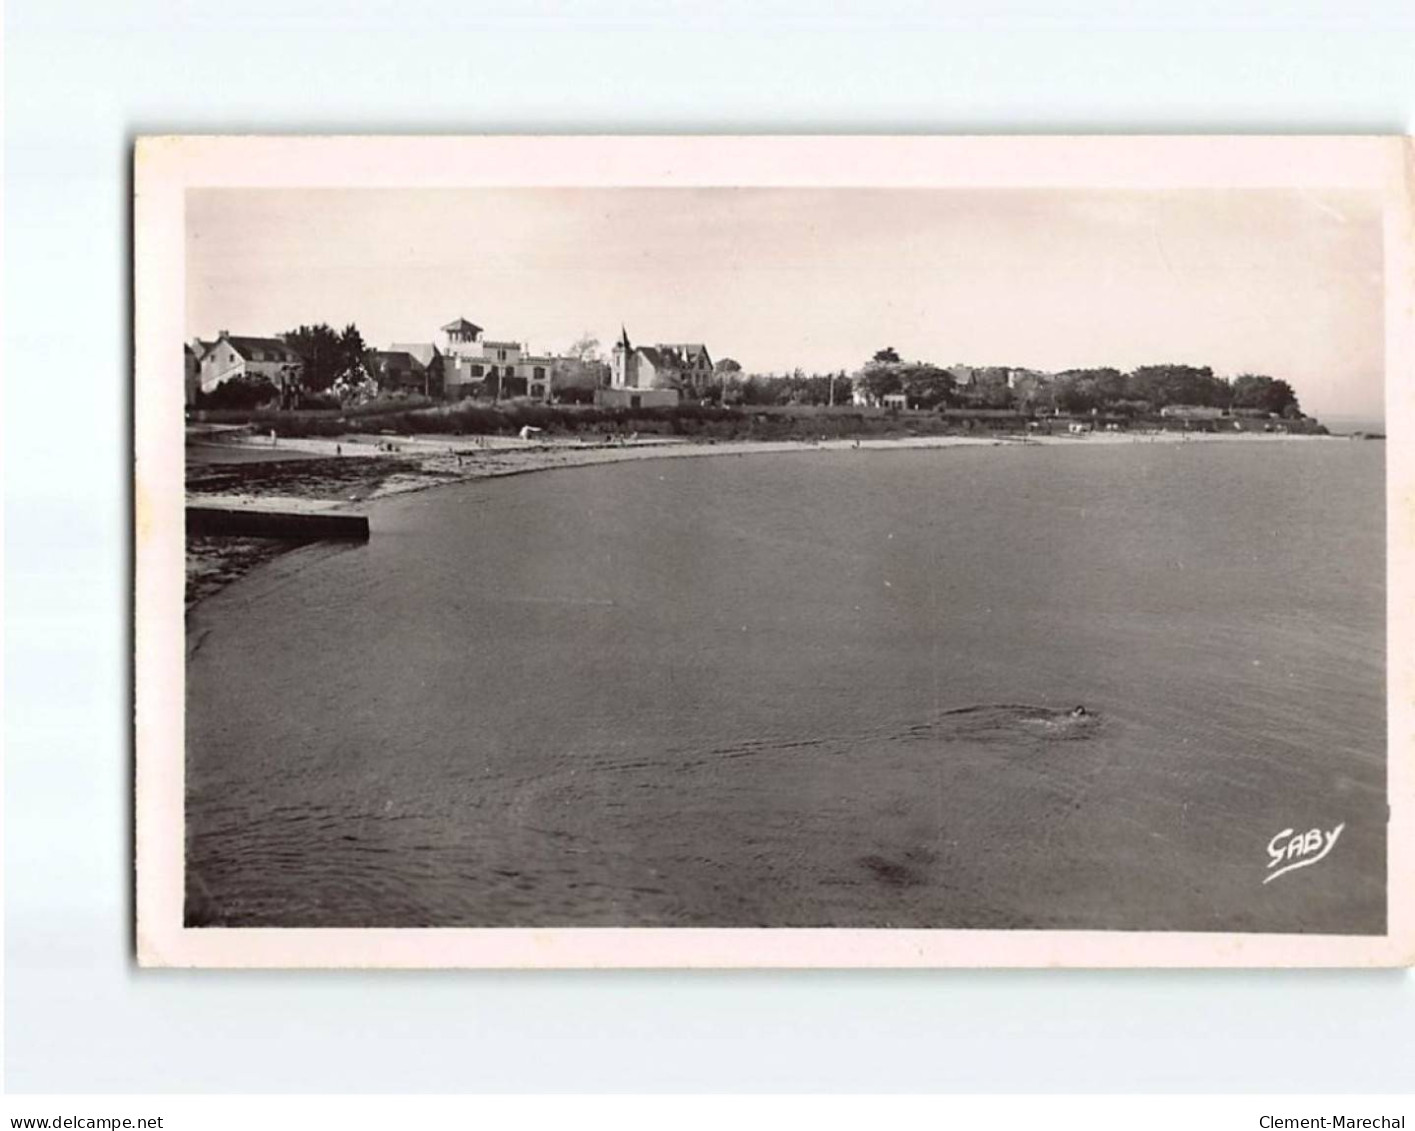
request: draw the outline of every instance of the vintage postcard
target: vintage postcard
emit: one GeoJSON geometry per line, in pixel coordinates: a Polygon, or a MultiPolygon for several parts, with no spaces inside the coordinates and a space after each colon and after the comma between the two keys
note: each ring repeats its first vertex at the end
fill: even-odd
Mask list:
{"type": "Polygon", "coordinates": [[[202,966],[1394,966],[1415,962],[1411,457],[1415,160],[1406,138],[480,137],[472,138],[161,137],[139,140],[135,156],[137,949],[143,964],[202,966]]]}

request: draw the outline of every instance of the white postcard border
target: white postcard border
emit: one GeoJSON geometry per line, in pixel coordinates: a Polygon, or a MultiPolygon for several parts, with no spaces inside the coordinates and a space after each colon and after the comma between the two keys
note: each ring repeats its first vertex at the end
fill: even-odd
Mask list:
{"type": "Polygon", "coordinates": [[[935,967],[1405,966],[1415,964],[1415,640],[1415,464],[1406,447],[1415,403],[1415,145],[1396,137],[557,137],[198,137],[141,139],[134,155],[135,421],[135,642],[137,954],[143,965],[223,967],[699,967],[935,967]],[[193,187],[417,187],[766,186],[1181,189],[1210,188],[1364,189],[1381,195],[1385,226],[1387,461],[1388,924],[1383,937],[1160,932],[796,929],[255,929],[183,927],[184,477],[181,353],[171,345],[184,339],[184,192],[193,187]]]}

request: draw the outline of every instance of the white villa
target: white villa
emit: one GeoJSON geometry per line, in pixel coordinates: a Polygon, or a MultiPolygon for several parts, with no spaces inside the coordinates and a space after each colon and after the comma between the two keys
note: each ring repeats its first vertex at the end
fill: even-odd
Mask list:
{"type": "Polygon", "coordinates": [[[548,403],[551,396],[551,375],[556,359],[548,356],[528,355],[524,343],[483,339],[483,328],[461,317],[441,328],[446,341],[441,347],[443,388],[446,399],[457,400],[483,388],[490,390],[497,399],[524,396],[548,403]]]}
{"type": "Polygon", "coordinates": [[[200,390],[204,393],[210,393],[226,381],[239,376],[264,376],[283,392],[299,384],[304,368],[304,362],[300,355],[279,339],[231,335],[223,329],[214,342],[203,342],[196,338],[191,344],[198,365],[200,390]]]}

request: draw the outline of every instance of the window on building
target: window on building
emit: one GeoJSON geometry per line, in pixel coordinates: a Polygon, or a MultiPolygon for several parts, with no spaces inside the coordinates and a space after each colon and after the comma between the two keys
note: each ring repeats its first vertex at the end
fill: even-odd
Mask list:
{"type": "Polygon", "coordinates": [[[538,380],[543,380],[545,376],[545,371],[544,367],[536,366],[533,371],[533,377],[538,380]]]}
{"type": "Polygon", "coordinates": [[[483,366],[479,365],[471,365],[471,375],[479,377],[483,375],[483,366]]]}
{"type": "Polygon", "coordinates": [[[504,361],[506,358],[506,351],[502,349],[498,351],[498,360],[504,361]]]}

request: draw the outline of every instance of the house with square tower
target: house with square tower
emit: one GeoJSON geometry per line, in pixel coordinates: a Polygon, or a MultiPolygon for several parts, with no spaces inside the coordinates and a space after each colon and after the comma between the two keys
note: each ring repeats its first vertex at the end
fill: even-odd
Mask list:
{"type": "Polygon", "coordinates": [[[441,327],[445,340],[440,348],[442,356],[442,383],[446,399],[455,400],[482,393],[501,399],[513,397],[526,397],[547,403],[551,396],[551,376],[555,359],[547,356],[530,355],[522,342],[484,339],[483,328],[461,317],[441,327]]]}

